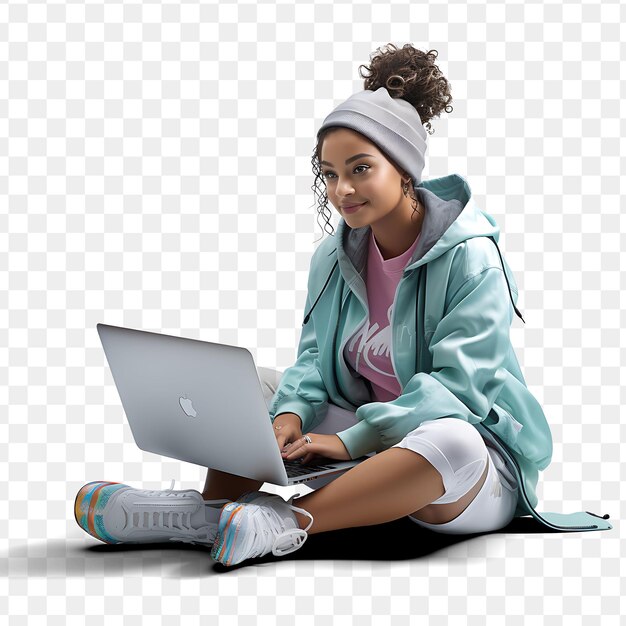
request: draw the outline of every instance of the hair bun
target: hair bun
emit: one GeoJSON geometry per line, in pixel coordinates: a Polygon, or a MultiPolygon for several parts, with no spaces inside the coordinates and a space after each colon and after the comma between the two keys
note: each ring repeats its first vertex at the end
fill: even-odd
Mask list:
{"type": "Polygon", "coordinates": [[[410,44],[406,44],[400,49],[390,43],[385,51],[380,47],[370,56],[371,66],[359,65],[359,74],[364,79],[364,89],[375,91],[381,87],[385,87],[392,98],[402,98],[415,107],[428,133],[432,135],[430,120],[441,115],[442,110],[449,113],[454,109],[451,105],[450,85],[435,63],[438,54],[436,50],[424,52],[415,48],[410,44]],[[362,74],[361,67],[370,73],[367,77],[362,74]]]}

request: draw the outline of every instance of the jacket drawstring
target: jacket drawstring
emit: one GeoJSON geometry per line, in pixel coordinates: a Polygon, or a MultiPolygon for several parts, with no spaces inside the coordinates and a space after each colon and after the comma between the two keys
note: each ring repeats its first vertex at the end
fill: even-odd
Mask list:
{"type": "Polygon", "coordinates": [[[329,275],[323,288],[317,298],[315,302],[309,312],[305,317],[302,326],[306,325],[310,317],[312,312],[324,291],[329,282],[332,275],[339,262],[338,258],[329,275]]]}
{"type": "Polygon", "coordinates": [[[496,246],[500,259],[509,292],[512,304],[514,309],[516,313],[522,320],[525,324],[525,321],[522,316],[520,312],[516,307],[512,297],[510,286],[506,272],[504,268],[503,260],[496,241],[493,236],[488,236],[493,242],[496,246]]]}

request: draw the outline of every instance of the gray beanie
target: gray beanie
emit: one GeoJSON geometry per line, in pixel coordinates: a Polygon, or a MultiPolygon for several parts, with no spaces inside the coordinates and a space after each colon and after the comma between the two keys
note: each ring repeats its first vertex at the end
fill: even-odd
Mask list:
{"type": "Polygon", "coordinates": [[[333,110],[325,119],[318,131],[317,136],[326,128],[334,126],[346,127],[361,133],[373,142],[411,176],[413,187],[420,183],[425,160],[427,134],[417,111],[408,101],[398,98],[392,98],[385,87],[381,87],[374,91],[366,90],[355,93],[333,110]]]}

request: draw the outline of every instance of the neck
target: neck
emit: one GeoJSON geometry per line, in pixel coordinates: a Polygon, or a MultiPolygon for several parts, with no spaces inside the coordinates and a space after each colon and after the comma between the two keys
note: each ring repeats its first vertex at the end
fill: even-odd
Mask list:
{"type": "Polygon", "coordinates": [[[417,238],[421,231],[424,217],[424,208],[420,202],[415,213],[411,207],[411,212],[408,219],[397,220],[392,224],[372,224],[372,231],[377,245],[384,260],[388,260],[399,256],[408,250],[417,238]]]}

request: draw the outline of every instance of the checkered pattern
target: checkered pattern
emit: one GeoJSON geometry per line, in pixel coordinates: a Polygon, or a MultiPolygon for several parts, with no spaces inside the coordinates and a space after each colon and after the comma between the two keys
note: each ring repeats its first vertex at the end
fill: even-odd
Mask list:
{"type": "Polygon", "coordinates": [[[429,624],[443,624],[526,624],[617,624],[624,611],[620,485],[625,472],[619,449],[626,436],[621,409],[624,398],[624,274],[623,143],[624,8],[620,2],[356,2],[232,2],[9,0],[0,4],[0,338],[0,536],[5,538],[0,573],[0,610],[15,625],[47,619],[96,626],[124,614],[124,623],[198,624],[219,616],[224,623],[286,623],[297,613],[299,626],[331,624],[330,615],[359,617],[362,624],[403,624],[430,615],[429,624]],[[206,471],[199,467],[144,452],[135,445],[96,332],[98,322],[247,346],[260,364],[284,369],[293,362],[302,321],[309,259],[322,237],[313,202],[310,159],[317,127],[334,106],[363,85],[357,67],[386,42],[439,50],[438,65],[451,83],[454,111],[433,122],[423,179],[455,172],[467,177],[480,206],[492,214],[502,229],[501,249],[517,279],[525,325],[515,316],[511,334],[527,383],[546,411],[555,439],[553,464],[541,475],[538,493],[543,510],[610,512],[614,530],[600,533],[487,535],[429,552],[432,538],[410,523],[410,543],[396,546],[386,559],[366,543],[349,548],[349,558],[288,559],[214,575],[220,568],[195,546],[120,550],[91,541],[73,520],[72,505],[77,490],[88,481],[108,480],[157,490],[174,477],[183,488],[203,488],[206,471]]]}

